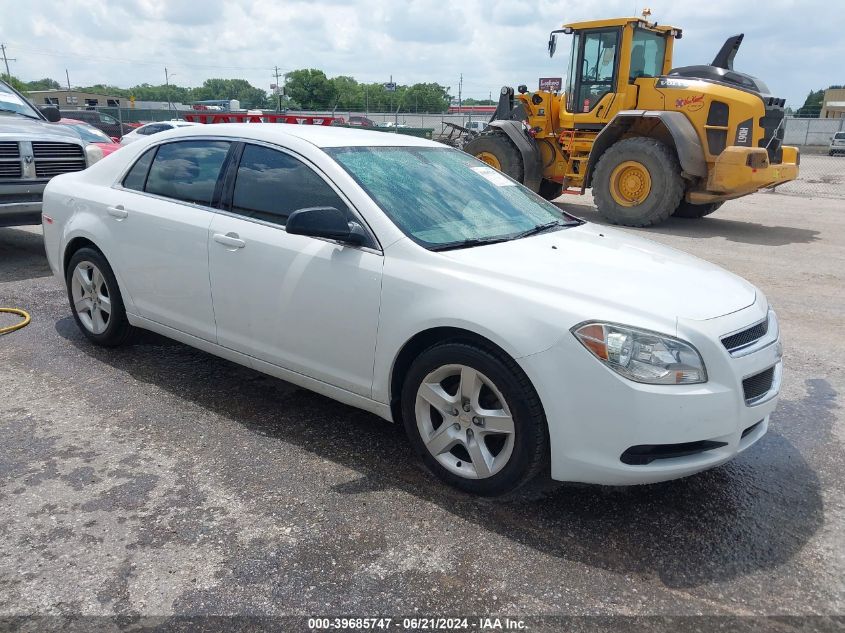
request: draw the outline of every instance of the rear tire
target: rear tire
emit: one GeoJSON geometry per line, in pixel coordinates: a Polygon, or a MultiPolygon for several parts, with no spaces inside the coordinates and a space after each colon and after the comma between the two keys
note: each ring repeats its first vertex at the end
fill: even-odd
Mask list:
{"type": "Polygon", "coordinates": [[[516,146],[502,132],[488,132],[482,134],[466,143],[462,150],[511,177],[518,182],[523,183],[524,173],[524,167],[521,156],[516,146]]]}
{"type": "Polygon", "coordinates": [[[510,492],[534,478],[545,464],[549,449],[546,421],[539,397],[525,374],[514,360],[500,352],[460,341],[452,341],[438,344],[421,353],[406,375],[401,395],[402,417],[410,441],[429,469],[446,483],[472,494],[494,496],[510,492]]]}
{"type": "Polygon", "coordinates": [[[674,212],[683,196],[684,188],[680,165],[674,150],[656,139],[645,137],[633,137],[618,141],[604,152],[596,165],[592,182],[593,195],[598,210],[603,217],[613,224],[637,227],[645,227],[664,221],[674,212]]]}
{"type": "Polygon", "coordinates": [[[115,276],[106,258],[98,251],[88,246],[76,251],[71,257],[67,266],[65,278],[70,306],[77,325],[86,337],[97,345],[109,347],[119,346],[127,341],[134,330],[127,320],[125,309],[115,276]]]}
{"type": "Polygon", "coordinates": [[[561,183],[545,179],[543,179],[538,192],[540,196],[549,201],[556,199],[561,195],[563,187],[561,183]]]}
{"type": "Polygon", "coordinates": [[[725,202],[718,202],[702,204],[692,204],[682,199],[672,216],[687,219],[699,219],[711,214],[720,208],[725,202]]]}

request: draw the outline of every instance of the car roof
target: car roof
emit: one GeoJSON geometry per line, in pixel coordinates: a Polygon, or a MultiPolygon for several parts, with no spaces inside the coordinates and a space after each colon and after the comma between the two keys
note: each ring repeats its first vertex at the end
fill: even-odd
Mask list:
{"type": "Polygon", "coordinates": [[[412,136],[364,129],[302,124],[268,123],[225,123],[221,124],[201,124],[188,129],[173,131],[171,138],[194,135],[200,133],[204,136],[239,137],[256,140],[275,141],[282,143],[289,138],[297,138],[321,148],[359,146],[416,146],[444,148],[443,144],[412,136]]]}

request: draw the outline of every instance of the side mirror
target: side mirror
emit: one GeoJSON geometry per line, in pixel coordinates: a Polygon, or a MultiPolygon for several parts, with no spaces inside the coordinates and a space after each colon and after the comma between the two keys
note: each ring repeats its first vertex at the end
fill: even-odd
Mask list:
{"type": "Polygon", "coordinates": [[[285,225],[286,232],[290,234],[332,239],[354,245],[361,245],[367,242],[367,235],[363,228],[355,222],[348,221],[346,214],[334,207],[312,207],[297,210],[291,213],[285,225]]]}
{"type": "Polygon", "coordinates": [[[51,106],[45,106],[41,108],[41,112],[42,112],[49,122],[58,122],[62,118],[58,108],[51,106]]]}

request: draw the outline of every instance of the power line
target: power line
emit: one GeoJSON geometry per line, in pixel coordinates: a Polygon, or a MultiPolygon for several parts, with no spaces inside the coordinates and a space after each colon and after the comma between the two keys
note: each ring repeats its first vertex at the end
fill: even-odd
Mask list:
{"type": "Polygon", "coordinates": [[[0,44],[0,50],[2,50],[2,55],[6,70],[6,74],[7,78],[11,79],[11,76],[8,61],[17,61],[17,58],[7,58],[6,53],[6,48],[5,44],[0,44]]]}

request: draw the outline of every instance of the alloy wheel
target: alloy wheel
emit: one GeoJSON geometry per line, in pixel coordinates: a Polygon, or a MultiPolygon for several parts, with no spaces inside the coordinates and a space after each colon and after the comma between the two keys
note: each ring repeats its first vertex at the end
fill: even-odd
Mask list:
{"type": "Polygon", "coordinates": [[[448,471],[467,479],[485,479],[498,473],[506,466],[513,452],[515,428],[513,418],[504,397],[494,383],[484,374],[466,365],[454,364],[439,367],[424,378],[417,391],[415,409],[417,427],[426,449],[448,471]]]}
{"type": "Polygon", "coordinates": [[[79,262],[75,268],[71,280],[71,291],[74,308],[83,326],[92,333],[98,335],[103,333],[107,329],[111,315],[112,309],[109,289],[104,276],[98,267],[91,262],[83,260],[79,262]]]}

